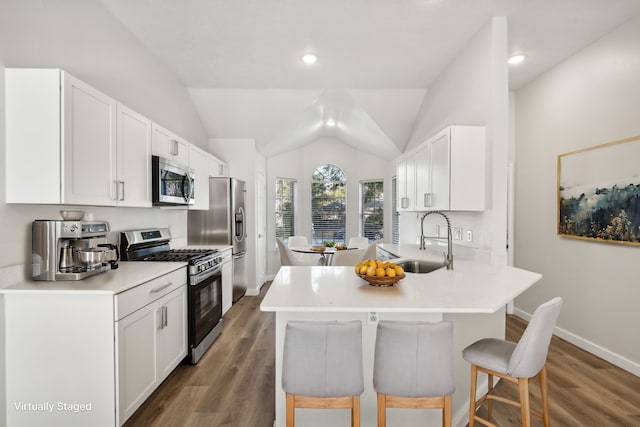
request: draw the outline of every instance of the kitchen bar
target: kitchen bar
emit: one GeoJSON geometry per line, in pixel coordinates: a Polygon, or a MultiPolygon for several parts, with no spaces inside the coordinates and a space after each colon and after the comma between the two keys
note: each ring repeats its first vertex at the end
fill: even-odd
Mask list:
{"type": "MultiPolygon", "coordinates": [[[[443,320],[454,322],[454,342],[456,389],[453,398],[453,425],[464,425],[468,416],[469,365],[460,357],[462,349],[476,340],[485,337],[504,338],[505,325],[504,306],[539,280],[542,275],[513,267],[493,265],[457,259],[455,270],[440,269],[428,274],[410,274],[392,287],[380,288],[371,286],[354,274],[353,267],[282,267],[276,276],[261,306],[261,310],[276,312],[276,427],[284,427],[285,415],[284,393],[281,387],[282,354],[285,325],[290,320],[361,320],[363,325],[363,354],[365,390],[361,397],[362,425],[376,425],[376,398],[372,386],[373,355],[376,325],[379,320],[420,320],[437,322],[443,320]]],[[[296,418],[304,426],[319,426],[348,424],[349,411],[325,411],[306,409],[297,411],[296,418]]],[[[388,418],[390,425],[432,425],[440,421],[440,412],[389,410],[388,418]]]]}

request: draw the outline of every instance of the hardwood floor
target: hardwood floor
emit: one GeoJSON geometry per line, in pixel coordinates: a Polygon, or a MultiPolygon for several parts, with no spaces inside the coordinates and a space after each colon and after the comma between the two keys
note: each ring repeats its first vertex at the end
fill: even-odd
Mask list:
{"type": "MultiPolygon", "coordinates": [[[[226,313],[223,333],[196,366],[180,365],[124,426],[129,427],[203,426],[212,427],[272,427],[274,416],[274,333],[275,315],[261,312],[259,306],[269,285],[265,285],[258,297],[244,297],[226,313]]],[[[640,427],[640,379],[554,336],[551,343],[548,361],[549,394],[551,425],[557,427],[589,426],[600,427],[640,427]]],[[[508,405],[494,403],[493,420],[503,427],[521,425],[519,410],[508,405]]],[[[527,323],[514,316],[507,316],[507,339],[517,342],[527,323]]],[[[516,399],[518,386],[502,380],[498,385],[496,394],[516,399]]],[[[539,394],[538,380],[531,381],[532,404],[534,408],[539,408],[539,394]]],[[[542,421],[534,417],[532,427],[543,426],[542,421]]]]}

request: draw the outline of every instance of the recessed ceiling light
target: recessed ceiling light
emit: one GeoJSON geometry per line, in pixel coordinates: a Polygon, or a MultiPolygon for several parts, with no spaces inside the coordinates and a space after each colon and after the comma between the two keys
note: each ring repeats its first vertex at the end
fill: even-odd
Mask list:
{"type": "Polygon", "coordinates": [[[325,123],[328,127],[332,127],[336,126],[336,121],[333,119],[328,119],[325,123]]]}
{"type": "Polygon", "coordinates": [[[310,65],[315,64],[318,60],[318,56],[312,53],[305,53],[307,54],[303,54],[300,58],[303,63],[310,65]]]}
{"type": "Polygon", "coordinates": [[[522,54],[514,54],[516,55],[512,55],[508,60],[508,63],[512,65],[516,65],[522,63],[526,58],[526,56],[522,54]]]}

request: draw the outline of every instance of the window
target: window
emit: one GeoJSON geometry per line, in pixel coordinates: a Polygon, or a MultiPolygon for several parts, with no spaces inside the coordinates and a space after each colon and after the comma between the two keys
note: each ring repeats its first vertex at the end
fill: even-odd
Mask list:
{"type": "Polygon", "coordinates": [[[344,243],[345,239],[345,218],[346,206],[345,202],[346,180],[342,171],[339,167],[331,164],[326,164],[321,166],[313,173],[312,180],[311,200],[312,206],[312,238],[313,244],[321,244],[325,241],[332,241],[344,243]]]}
{"type": "Polygon", "coordinates": [[[369,239],[369,242],[383,238],[383,230],[384,222],[383,218],[384,208],[383,180],[377,180],[375,181],[361,181],[360,186],[360,234],[369,239]]]}
{"type": "Polygon", "coordinates": [[[289,237],[295,235],[295,209],[296,187],[297,183],[296,180],[283,178],[276,178],[275,208],[275,221],[276,237],[281,239],[286,243],[289,237]]]}

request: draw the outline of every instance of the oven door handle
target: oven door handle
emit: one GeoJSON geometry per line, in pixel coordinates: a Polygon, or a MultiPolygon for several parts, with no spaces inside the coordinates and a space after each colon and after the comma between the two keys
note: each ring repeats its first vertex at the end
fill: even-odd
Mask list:
{"type": "Polygon", "coordinates": [[[209,270],[194,276],[193,278],[194,280],[194,285],[218,273],[222,270],[222,265],[219,264],[218,266],[211,270],[209,270]]]}

